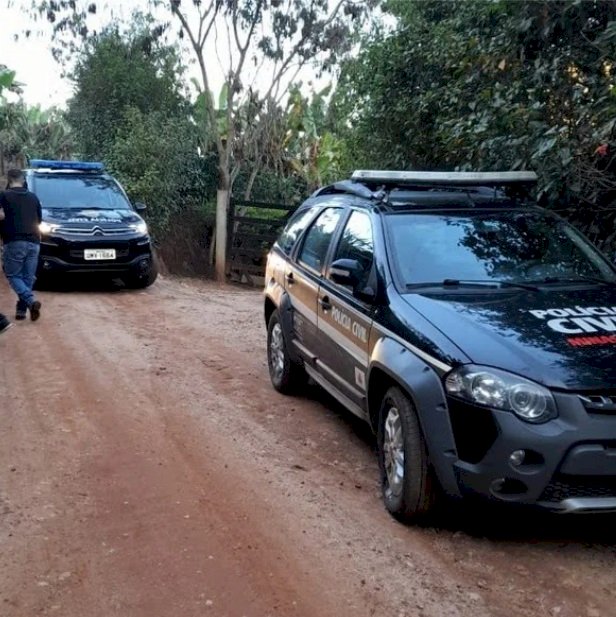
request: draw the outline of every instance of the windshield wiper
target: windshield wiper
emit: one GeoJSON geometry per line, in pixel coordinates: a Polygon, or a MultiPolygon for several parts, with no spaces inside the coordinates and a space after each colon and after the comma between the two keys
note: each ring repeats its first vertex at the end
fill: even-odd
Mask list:
{"type": "Polygon", "coordinates": [[[615,284],[615,282],[606,280],[598,277],[588,276],[578,276],[576,277],[546,277],[543,279],[531,282],[538,285],[545,284],[558,284],[560,283],[571,284],[588,282],[607,286],[611,286],[615,284]]]}
{"type": "Polygon", "coordinates": [[[493,279],[495,280],[471,280],[449,279],[444,279],[443,281],[437,282],[415,283],[406,285],[407,289],[416,289],[428,287],[463,288],[471,288],[475,287],[480,288],[517,288],[535,292],[541,291],[536,285],[493,279]]]}

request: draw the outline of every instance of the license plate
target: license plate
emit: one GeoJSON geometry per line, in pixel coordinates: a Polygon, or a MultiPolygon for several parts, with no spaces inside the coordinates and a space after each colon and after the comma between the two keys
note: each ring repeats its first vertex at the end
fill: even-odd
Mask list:
{"type": "Polygon", "coordinates": [[[116,260],[116,249],[85,249],[84,252],[84,259],[89,261],[108,260],[116,260]]]}

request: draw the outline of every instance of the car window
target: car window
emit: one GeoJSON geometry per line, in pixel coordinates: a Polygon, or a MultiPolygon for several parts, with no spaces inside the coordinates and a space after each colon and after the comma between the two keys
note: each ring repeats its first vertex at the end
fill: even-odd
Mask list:
{"type": "Polygon", "coordinates": [[[102,176],[90,175],[54,174],[50,175],[37,174],[35,177],[34,190],[44,208],[83,209],[93,208],[100,209],[130,209],[130,205],[119,186],[113,179],[102,176]]]}
{"type": "Polygon", "coordinates": [[[307,233],[298,259],[300,263],[317,271],[321,271],[333,235],[343,210],[336,208],[328,208],[320,214],[307,233]]]}
{"type": "Polygon", "coordinates": [[[363,288],[367,286],[373,262],[374,254],[374,247],[372,223],[369,215],[363,212],[353,211],[347,223],[344,231],[335,253],[334,260],[343,259],[351,259],[357,261],[361,267],[361,271],[358,288],[363,288]]]}
{"type": "Polygon", "coordinates": [[[294,214],[290,219],[279,237],[277,243],[284,253],[289,254],[298,238],[310,222],[315,212],[316,207],[313,207],[294,214]]]}

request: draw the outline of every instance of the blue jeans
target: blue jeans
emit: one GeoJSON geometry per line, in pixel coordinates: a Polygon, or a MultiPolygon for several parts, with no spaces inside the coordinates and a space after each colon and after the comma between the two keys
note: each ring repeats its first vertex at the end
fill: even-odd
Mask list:
{"type": "Polygon", "coordinates": [[[33,292],[33,288],[36,278],[36,274],[40,249],[40,245],[36,243],[24,241],[14,241],[4,245],[3,256],[3,267],[5,275],[11,287],[17,295],[22,306],[31,307],[35,299],[33,292]]]}

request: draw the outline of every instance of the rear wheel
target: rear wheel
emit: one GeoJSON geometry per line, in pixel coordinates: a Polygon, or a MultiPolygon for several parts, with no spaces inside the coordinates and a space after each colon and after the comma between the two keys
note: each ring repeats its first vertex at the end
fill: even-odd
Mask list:
{"type": "Polygon", "coordinates": [[[268,355],[268,366],[272,384],[276,390],[284,394],[292,394],[299,390],[305,383],[305,372],[303,367],[293,362],[288,352],[287,342],[284,334],[278,311],[274,311],[271,316],[268,325],[267,347],[268,355]]]}
{"type": "Polygon", "coordinates": [[[417,415],[412,403],[400,388],[392,387],[386,392],[381,405],[378,438],[378,452],[384,503],[389,512],[398,519],[404,522],[416,522],[426,518],[434,509],[438,488],[438,483],[430,466],[426,447],[417,415]]]}

